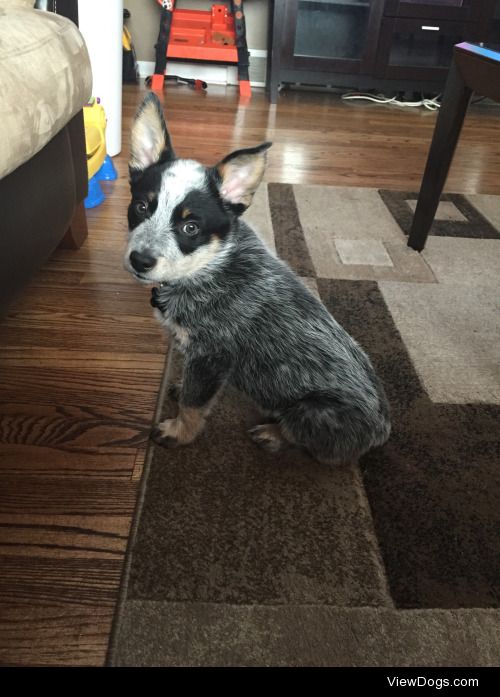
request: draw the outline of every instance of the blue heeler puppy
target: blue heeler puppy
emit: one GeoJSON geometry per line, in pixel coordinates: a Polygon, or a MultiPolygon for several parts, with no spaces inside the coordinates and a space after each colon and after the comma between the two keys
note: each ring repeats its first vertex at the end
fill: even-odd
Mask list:
{"type": "Polygon", "coordinates": [[[150,92],[139,109],[132,129],[130,171],[132,199],[128,212],[130,235],[125,261],[127,269],[141,282],[154,284],[152,302],[160,319],[184,354],[183,380],[178,393],[179,416],[160,422],[151,437],[164,446],[190,444],[202,430],[215,397],[227,383],[249,396],[263,410],[264,422],[250,430],[250,437],[260,446],[275,451],[285,445],[300,446],[321,462],[340,463],[354,460],[371,448],[382,445],[390,435],[390,419],[386,396],[367,355],[308,290],[285,263],[273,255],[240,216],[249,205],[263,175],[269,143],[234,152],[210,169],[194,161],[175,157],[158,98],[150,92]]]}

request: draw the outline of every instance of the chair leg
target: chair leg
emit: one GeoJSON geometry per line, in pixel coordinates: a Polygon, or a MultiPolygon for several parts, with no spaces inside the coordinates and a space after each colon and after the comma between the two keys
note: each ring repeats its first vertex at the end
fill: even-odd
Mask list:
{"type": "Polygon", "coordinates": [[[407,245],[418,251],[423,249],[436,212],[453,157],[470,99],[473,91],[466,85],[456,64],[453,62],[450,70],[437,120],[419,195],[416,209],[407,245]]]}
{"type": "Polygon", "coordinates": [[[83,201],[81,201],[76,208],[70,225],[59,245],[58,248],[63,249],[78,249],[82,246],[88,235],[87,221],[85,209],[83,201]]]}

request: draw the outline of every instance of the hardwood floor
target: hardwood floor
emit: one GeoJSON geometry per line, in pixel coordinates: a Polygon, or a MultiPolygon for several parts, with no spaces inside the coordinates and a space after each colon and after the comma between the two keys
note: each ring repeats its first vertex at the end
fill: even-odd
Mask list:
{"type": "MultiPolygon", "coordinates": [[[[121,266],[126,236],[127,176],[127,145],[115,160],[120,179],[105,185],[108,200],[88,213],[89,238],[80,251],[58,249],[0,324],[0,665],[99,665],[103,664],[145,450],[164,362],[166,342],[149,309],[149,291],[135,284],[121,266]]],[[[264,94],[256,92],[248,107],[239,107],[235,90],[212,87],[204,95],[184,87],[168,87],[166,113],[178,155],[213,164],[231,149],[253,145],[268,138],[274,142],[269,159],[267,181],[418,189],[435,120],[433,112],[340,102],[335,96],[309,93],[285,93],[276,107],[269,107],[264,94]]],[[[477,105],[468,116],[446,189],[450,191],[500,194],[500,107],[477,105]]],[[[142,89],[128,86],[124,88],[124,144],[142,89]]]]}

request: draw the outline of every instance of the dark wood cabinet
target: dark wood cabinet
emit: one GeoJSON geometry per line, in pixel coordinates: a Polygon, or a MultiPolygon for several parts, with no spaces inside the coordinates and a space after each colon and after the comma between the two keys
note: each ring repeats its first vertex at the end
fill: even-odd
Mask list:
{"type": "Polygon", "coordinates": [[[268,88],[271,101],[276,101],[280,85],[288,83],[327,85],[362,89],[439,91],[444,83],[451,58],[453,45],[465,40],[476,41],[486,40],[490,30],[497,0],[275,0],[271,4],[271,22],[268,75],[268,88]]]}
{"type": "Polygon", "coordinates": [[[486,3],[474,0],[385,0],[384,15],[395,17],[427,18],[431,17],[435,20],[441,19],[444,20],[481,21],[486,3]]]}

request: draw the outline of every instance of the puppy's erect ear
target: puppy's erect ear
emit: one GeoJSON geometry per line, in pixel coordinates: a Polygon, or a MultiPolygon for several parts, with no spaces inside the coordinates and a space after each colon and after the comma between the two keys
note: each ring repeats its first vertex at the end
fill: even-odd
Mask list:
{"type": "Polygon", "coordinates": [[[161,104],[155,93],[149,92],[138,110],[132,127],[129,168],[131,172],[144,170],[149,166],[157,163],[175,159],[175,154],[173,150],[165,121],[161,104]]]}
{"type": "Polygon", "coordinates": [[[257,147],[239,150],[232,153],[225,157],[215,168],[218,175],[220,194],[224,200],[233,205],[242,207],[242,211],[251,204],[253,196],[261,181],[265,170],[267,155],[267,151],[273,143],[265,142],[257,147]]]}

